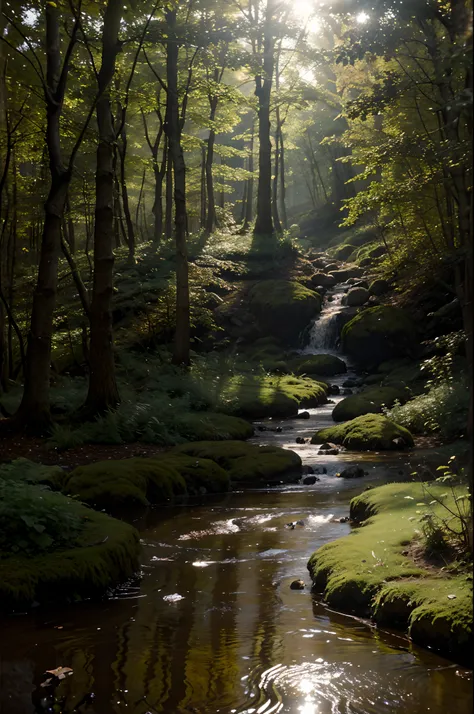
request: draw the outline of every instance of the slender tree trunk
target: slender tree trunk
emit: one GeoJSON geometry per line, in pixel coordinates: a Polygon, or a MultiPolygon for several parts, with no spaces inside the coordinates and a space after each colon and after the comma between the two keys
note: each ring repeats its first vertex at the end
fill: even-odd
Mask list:
{"type": "Polygon", "coordinates": [[[167,138],[166,147],[166,175],[165,198],[165,235],[166,239],[170,240],[173,234],[173,230],[172,226],[173,222],[173,163],[171,155],[168,136],[167,138]]]}
{"type": "Polygon", "coordinates": [[[186,209],[186,182],[184,157],[181,142],[181,119],[179,115],[178,90],[178,56],[179,48],[176,32],[176,10],[170,10],[165,13],[168,29],[167,58],[167,100],[165,124],[165,129],[169,142],[169,155],[174,171],[175,236],[176,246],[176,327],[173,357],[173,363],[180,365],[188,365],[190,361],[190,317],[188,267],[186,237],[187,218],[186,209]]]}
{"type": "Polygon", "coordinates": [[[24,392],[16,418],[21,427],[42,434],[51,427],[50,401],[50,372],[54,309],[56,304],[58,259],[61,243],[61,228],[71,175],[70,170],[64,168],[61,156],[60,123],[68,69],[67,63],[61,69],[60,32],[59,11],[55,4],[49,3],[45,6],[47,71],[46,80],[48,90],[45,94],[47,110],[46,145],[48,151],[51,182],[46,203],[37,282],[34,294],[26,359],[24,392]]]}
{"type": "Polygon", "coordinates": [[[249,172],[252,174],[247,180],[246,201],[245,218],[243,226],[243,232],[248,230],[253,219],[254,181],[253,175],[254,167],[254,127],[253,123],[249,148],[248,167],[249,172]]]}
{"type": "MultiPolygon", "coordinates": [[[[207,213],[205,231],[209,236],[212,232],[214,227],[217,223],[216,217],[215,204],[214,186],[212,169],[213,165],[214,150],[215,138],[216,134],[213,125],[217,111],[218,99],[215,95],[209,98],[210,104],[210,112],[209,119],[211,127],[209,134],[207,145],[206,166],[205,164],[206,174],[207,208],[207,213]]],[[[217,83],[219,79],[219,70],[216,68],[214,79],[217,83]]]]}
{"type": "Polygon", "coordinates": [[[200,226],[201,230],[205,230],[206,220],[206,205],[207,201],[206,186],[206,146],[203,144],[201,147],[201,167],[200,190],[200,226]]]}
{"type": "Polygon", "coordinates": [[[272,184],[272,212],[274,225],[277,233],[282,234],[282,227],[280,221],[278,207],[278,189],[280,165],[280,144],[279,140],[280,122],[280,114],[279,107],[277,107],[276,112],[275,150],[275,155],[274,174],[272,184]]]}
{"type": "Polygon", "coordinates": [[[95,414],[117,406],[120,400],[115,374],[111,305],[113,292],[114,238],[113,213],[114,183],[113,158],[116,139],[110,102],[109,89],[115,70],[116,57],[120,48],[118,37],[123,8],[122,0],[108,0],[104,16],[102,38],[102,61],[98,76],[98,85],[100,96],[96,108],[99,137],[97,152],[95,225],[94,232],[94,269],[93,292],[90,310],[89,388],[85,406],[87,412],[95,414]]]}
{"type": "Polygon", "coordinates": [[[280,125],[280,204],[282,223],[285,230],[288,228],[288,223],[286,205],[286,189],[285,166],[285,158],[284,143],[282,127],[280,125]]]}
{"type": "Polygon", "coordinates": [[[118,147],[120,162],[120,183],[123,209],[127,230],[128,261],[131,265],[135,264],[135,255],[136,243],[135,228],[132,220],[129,202],[128,191],[126,177],[126,157],[128,142],[125,129],[123,125],[120,137],[120,143],[118,147]]]}
{"type": "Polygon", "coordinates": [[[255,93],[258,99],[259,151],[259,172],[257,196],[257,213],[254,231],[254,236],[266,237],[271,236],[275,233],[272,218],[272,190],[271,185],[272,163],[272,157],[270,131],[270,104],[274,65],[274,47],[275,43],[272,32],[273,0],[267,0],[263,44],[263,76],[257,76],[255,93]]]}

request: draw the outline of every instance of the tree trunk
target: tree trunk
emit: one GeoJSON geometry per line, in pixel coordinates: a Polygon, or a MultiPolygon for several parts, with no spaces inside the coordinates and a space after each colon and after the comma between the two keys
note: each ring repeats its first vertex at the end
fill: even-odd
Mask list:
{"type": "MultiPolygon", "coordinates": [[[[15,419],[22,427],[37,433],[44,433],[51,427],[50,400],[50,371],[53,318],[56,301],[58,260],[61,242],[61,227],[71,174],[70,169],[65,169],[61,159],[60,123],[68,70],[67,59],[61,71],[60,33],[59,12],[55,4],[48,3],[45,8],[46,30],[46,50],[47,62],[46,83],[49,91],[45,92],[47,118],[46,137],[51,183],[45,207],[45,213],[36,288],[34,293],[26,359],[24,393],[15,419]]],[[[71,51],[75,41],[73,36],[70,47],[71,51]]]]}
{"type": "Polygon", "coordinates": [[[204,144],[201,147],[201,167],[200,190],[200,226],[201,230],[205,230],[206,220],[206,204],[207,200],[206,189],[206,148],[204,144]]]}
{"type": "Polygon", "coordinates": [[[135,230],[131,215],[126,178],[125,167],[127,144],[125,132],[123,129],[121,135],[121,145],[119,146],[120,166],[120,184],[122,196],[122,202],[127,230],[128,260],[128,264],[135,265],[135,253],[136,241],[135,230]]]}
{"type": "Polygon", "coordinates": [[[165,236],[169,241],[172,237],[173,233],[172,225],[173,221],[173,164],[170,150],[168,137],[167,136],[166,149],[166,175],[165,198],[165,236]]]}
{"type": "Polygon", "coordinates": [[[260,237],[274,236],[274,228],[272,219],[271,192],[272,157],[270,131],[270,103],[274,64],[274,40],[271,27],[272,17],[273,0],[267,0],[263,45],[263,81],[261,76],[256,76],[256,88],[255,93],[258,99],[259,149],[259,173],[257,195],[257,212],[254,235],[260,237]]]}
{"type": "MultiPolygon", "coordinates": [[[[216,218],[213,175],[212,171],[214,152],[215,137],[216,135],[215,130],[212,125],[215,119],[218,102],[218,98],[214,96],[210,98],[210,112],[209,119],[211,127],[209,134],[207,145],[206,166],[205,164],[206,174],[207,208],[207,213],[205,231],[209,236],[212,232],[214,227],[217,223],[216,218]]],[[[214,80],[218,82],[219,76],[219,70],[216,68],[214,80]]]]}
{"type": "Polygon", "coordinates": [[[179,47],[176,34],[176,10],[170,10],[165,13],[168,30],[167,57],[167,100],[165,124],[164,128],[169,142],[169,156],[174,172],[175,237],[176,245],[176,326],[173,363],[180,365],[188,365],[190,361],[190,316],[188,270],[186,235],[187,218],[186,209],[186,182],[184,157],[181,142],[181,122],[179,114],[178,93],[178,57],[179,47]]]}
{"type": "Polygon", "coordinates": [[[253,155],[254,149],[254,126],[252,123],[252,130],[249,149],[248,170],[252,173],[251,177],[247,179],[246,198],[245,217],[243,227],[243,232],[248,230],[253,219],[253,200],[254,188],[253,190],[254,182],[253,176],[254,166],[254,159],[253,155]]]}
{"type": "Polygon", "coordinates": [[[98,87],[100,95],[96,108],[99,137],[97,152],[96,179],[96,197],[94,239],[94,268],[93,291],[90,312],[90,338],[89,361],[90,365],[89,388],[85,404],[86,411],[92,414],[102,413],[117,406],[120,400],[115,374],[111,305],[113,292],[114,238],[113,211],[114,187],[113,154],[116,139],[110,102],[109,89],[115,70],[116,56],[120,48],[118,36],[123,8],[122,0],[108,0],[104,16],[102,39],[102,61],[98,76],[98,87]]]}
{"type": "Polygon", "coordinates": [[[278,106],[276,112],[275,150],[275,158],[274,173],[272,185],[272,212],[274,225],[277,233],[282,234],[282,229],[279,217],[278,204],[278,189],[280,165],[280,144],[279,140],[280,124],[280,114],[278,106]]]}
{"type": "Polygon", "coordinates": [[[280,125],[280,200],[281,216],[284,230],[288,229],[288,223],[286,205],[286,190],[285,167],[285,156],[284,145],[283,132],[280,125]]]}

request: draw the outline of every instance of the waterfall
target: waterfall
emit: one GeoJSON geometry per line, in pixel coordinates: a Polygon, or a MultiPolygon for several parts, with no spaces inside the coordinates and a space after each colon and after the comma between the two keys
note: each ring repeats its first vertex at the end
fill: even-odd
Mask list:
{"type": "Polygon", "coordinates": [[[309,336],[309,343],[303,352],[314,353],[323,350],[335,350],[338,334],[337,317],[343,308],[341,302],[344,295],[344,291],[332,293],[334,299],[330,302],[325,301],[321,314],[316,319],[310,329],[309,336]]]}

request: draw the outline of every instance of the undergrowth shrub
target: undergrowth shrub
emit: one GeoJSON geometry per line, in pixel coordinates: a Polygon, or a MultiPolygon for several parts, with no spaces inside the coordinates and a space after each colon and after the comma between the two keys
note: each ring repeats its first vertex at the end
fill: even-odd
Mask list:
{"type": "Polygon", "coordinates": [[[431,384],[426,393],[416,397],[403,405],[399,403],[385,412],[388,417],[416,434],[430,434],[439,433],[443,438],[454,439],[463,436],[466,432],[469,397],[466,380],[462,379],[456,382],[447,381],[431,384]]]}
{"type": "Polygon", "coordinates": [[[85,524],[83,513],[84,507],[60,494],[51,491],[45,487],[32,485],[0,477],[0,554],[23,553],[29,555],[47,552],[62,547],[69,547],[74,545],[85,524]]]}

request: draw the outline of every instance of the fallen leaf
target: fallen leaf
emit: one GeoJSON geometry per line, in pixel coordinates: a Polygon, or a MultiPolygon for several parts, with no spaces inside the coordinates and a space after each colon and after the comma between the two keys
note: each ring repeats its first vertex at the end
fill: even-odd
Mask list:
{"type": "Polygon", "coordinates": [[[51,674],[55,677],[61,680],[66,678],[66,676],[72,674],[73,672],[72,668],[66,667],[61,666],[53,670],[46,670],[46,674],[51,674]]]}
{"type": "Polygon", "coordinates": [[[450,594],[446,597],[448,597],[448,599],[455,599],[456,597],[456,595],[454,594],[450,594]]]}

